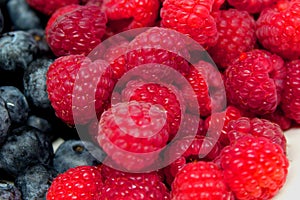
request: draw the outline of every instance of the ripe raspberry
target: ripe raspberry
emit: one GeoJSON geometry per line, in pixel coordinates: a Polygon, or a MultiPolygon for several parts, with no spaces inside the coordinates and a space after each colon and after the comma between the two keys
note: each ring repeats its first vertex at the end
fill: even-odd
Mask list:
{"type": "Polygon", "coordinates": [[[300,93],[299,88],[300,78],[299,73],[300,75],[300,60],[296,60],[289,62],[286,64],[287,72],[287,76],[285,80],[285,87],[284,85],[282,104],[281,106],[286,116],[294,120],[298,123],[300,123],[300,93]]]}
{"type": "Polygon", "coordinates": [[[228,3],[232,6],[239,10],[247,11],[248,12],[253,14],[254,13],[259,13],[264,10],[264,9],[269,7],[277,1],[275,0],[242,0],[244,1],[236,0],[228,0],[228,3]]]}
{"type": "Polygon", "coordinates": [[[286,71],[283,60],[278,56],[263,50],[256,49],[242,54],[241,53],[240,57],[231,63],[226,70],[225,75],[225,85],[227,93],[227,98],[229,102],[238,107],[256,114],[262,115],[274,112],[281,100],[281,92],[283,88],[283,81],[286,75],[286,71]]]}
{"type": "Polygon", "coordinates": [[[280,1],[274,6],[270,8],[265,9],[260,15],[257,21],[257,27],[256,34],[259,41],[263,46],[271,52],[275,53],[284,58],[289,59],[296,59],[300,57],[300,36],[298,28],[300,25],[300,20],[294,20],[300,18],[300,12],[298,12],[300,8],[300,1],[296,0],[291,1],[280,1]]]}
{"type": "Polygon", "coordinates": [[[104,0],[103,2],[102,9],[106,14],[108,18],[108,27],[112,32],[117,33],[127,30],[136,28],[145,27],[149,27],[154,25],[159,13],[159,0],[153,0],[150,1],[146,0],[131,0],[127,1],[111,0],[104,0]]]}
{"type": "Polygon", "coordinates": [[[166,114],[164,110],[149,103],[141,102],[132,101],[128,102],[120,103],[114,105],[102,114],[98,128],[98,135],[97,139],[99,144],[108,155],[110,165],[114,165],[114,168],[130,171],[136,171],[140,172],[148,167],[152,164],[157,161],[160,150],[166,145],[169,138],[169,127],[167,122],[166,124],[166,114]]]}
{"type": "Polygon", "coordinates": [[[83,6],[65,14],[58,18],[48,30],[46,38],[49,45],[51,49],[56,56],[61,56],[73,54],[83,54],[88,55],[101,41],[101,39],[105,32],[107,19],[105,15],[98,6],[83,6]]]}
{"type": "Polygon", "coordinates": [[[204,120],[198,116],[196,115],[188,114],[190,113],[185,113],[183,117],[182,123],[181,125],[180,134],[184,136],[193,135],[191,136],[198,135],[206,135],[206,133],[204,127],[204,120]]]}
{"type": "Polygon", "coordinates": [[[256,41],[255,31],[256,29],[256,24],[254,18],[250,14],[245,11],[241,11],[234,9],[227,10],[220,10],[216,18],[216,22],[219,35],[219,37],[216,45],[215,45],[208,50],[213,59],[215,63],[221,67],[226,68],[231,61],[239,57],[240,53],[252,50],[256,41]]]}
{"type": "Polygon", "coordinates": [[[47,1],[41,0],[26,0],[29,5],[35,9],[43,13],[43,14],[50,15],[56,11],[58,9],[67,5],[75,4],[79,4],[81,2],[78,0],[63,0],[65,1],[57,0],[51,0],[47,1]]]}
{"type": "Polygon", "coordinates": [[[72,168],[65,172],[57,176],[53,181],[47,193],[47,200],[71,200],[75,199],[86,200],[98,200],[101,189],[103,185],[100,171],[97,167],[91,166],[81,166],[72,168]]]}
{"type": "Polygon", "coordinates": [[[235,195],[236,199],[244,200],[257,199],[271,199],[278,192],[285,182],[288,170],[289,162],[282,149],[279,145],[272,143],[268,138],[249,136],[249,135],[241,138],[229,146],[228,146],[223,149],[217,162],[219,163],[224,174],[224,179],[227,183],[235,195]]]}
{"type": "Polygon", "coordinates": [[[200,200],[208,200],[212,199],[216,200],[231,199],[232,195],[225,183],[222,172],[215,163],[209,162],[200,161],[198,162],[193,162],[186,165],[176,174],[174,181],[172,185],[171,195],[172,199],[181,200],[191,199],[200,200]]]}
{"type": "Polygon", "coordinates": [[[161,23],[162,27],[170,28],[182,33],[186,34],[205,47],[213,46],[217,42],[218,34],[215,20],[211,14],[213,4],[213,0],[206,1],[198,0],[165,0],[160,14],[162,19],[161,23]]]}
{"type": "Polygon", "coordinates": [[[280,106],[275,110],[275,112],[268,114],[260,116],[261,118],[266,119],[279,125],[283,131],[288,130],[292,125],[292,120],[286,116],[284,112],[282,110],[280,106]]]}
{"type": "Polygon", "coordinates": [[[71,55],[57,58],[50,66],[47,73],[47,91],[51,104],[54,109],[57,116],[68,124],[73,125],[74,123],[74,119],[76,119],[76,123],[84,124],[90,121],[93,117],[96,109],[96,114],[102,113],[109,100],[114,84],[112,80],[112,71],[107,67],[105,62],[101,60],[91,61],[83,55],[71,55]]]}

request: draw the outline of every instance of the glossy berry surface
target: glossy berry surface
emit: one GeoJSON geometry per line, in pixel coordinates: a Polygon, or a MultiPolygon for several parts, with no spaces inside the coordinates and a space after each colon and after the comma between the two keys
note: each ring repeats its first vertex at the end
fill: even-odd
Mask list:
{"type": "Polygon", "coordinates": [[[21,198],[21,193],[13,183],[4,181],[0,181],[0,198],[4,200],[9,200],[13,199],[20,200],[21,198]]]}

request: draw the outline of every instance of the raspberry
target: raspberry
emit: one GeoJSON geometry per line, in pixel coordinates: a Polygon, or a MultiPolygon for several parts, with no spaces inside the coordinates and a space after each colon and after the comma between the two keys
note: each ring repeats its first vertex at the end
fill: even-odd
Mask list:
{"type": "Polygon", "coordinates": [[[275,110],[275,112],[268,114],[260,116],[261,118],[266,119],[279,125],[283,131],[288,130],[292,125],[292,120],[286,116],[284,112],[282,110],[280,106],[275,110]]]}
{"type": "Polygon", "coordinates": [[[102,180],[101,174],[100,170],[96,167],[92,166],[81,166],[72,168],[65,172],[57,176],[53,181],[47,193],[47,200],[71,200],[75,199],[88,200],[98,200],[101,189],[103,185],[102,180]]]}
{"type": "Polygon", "coordinates": [[[285,182],[288,170],[289,163],[282,149],[279,145],[272,143],[268,138],[249,136],[249,135],[241,138],[223,149],[217,162],[219,163],[224,174],[224,178],[237,199],[243,200],[258,199],[271,199],[281,188],[285,182]]]}
{"type": "Polygon", "coordinates": [[[155,162],[158,158],[160,150],[166,145],[169,138],[169,127],[167,122],[166,124],[166,116],[165,111],[160,108],[149,103],[133,101],[120,103],[114,105],[102,114],[98,128],[98,135],[97,139],[99,144],[107,154],[114,168],[130,171],[141,171],[145,169],[155,162]]]}
{"type": "Polygon", "coordinates": [[[176,175],[174,181],[172,185],[172,189],[171,193],[172,199],[180,200],[193,199],[209,200],[210,199],[218,200],[227,199],[231,199],[232,195],[225,183],[222,172],[215,163],[209,162],[200,161],[196,162],[189,163],[182,168],[176,175]]]}
{"type": "Polygon", "coordinates": [[[153,0],[150,1],[146,0],[131,0],[127,1],[109,0],[104,0],[103,2],[102,9],[106,14],[108,18],[108,27],[112,32],[117,33],[127,30],[136,28],[153,26],[158,16],[159,8],[159,0],[153,0]]]}
{"type": "Polygon", "coordinates": [[[48,30],[46,38],[49,45],[51,49],[56,56],[61,56],[73,54],[83,54],[88,55],[101,41],[101,39],[105,32],[107,19],[105,15],[98,6],[83,6],[65,14],[58,18],[48,30]]]}
{"type": "Polygon", "coordinates": [[[81,2],[78,0],[63,0],[65,1],[57,0],[51,0],[47,1],[41,0],[26,0],[29,5],[35,9],[43,13],[43,14],[50,15],[56,11],[58,9],[67,5],[75,4],[79,4],[81,2]]]}
{"type": "Polygon", "coordinates": [[[300,35],[298,29],[300,25],[299,19],[300,15],[298,11],[300,8],[300,2],[297,0],[293,0],[291,1],[279,1],[276,6],[271,7],[264,10],[260,15],[257,21],[257,27],[256,34],[259,41],[263,46],[271,52],[277,54],[282,57],[286,59],[295,59],[299,58],[300,54],[300,35]]]}
{"type": "Polygon", "coordinates": [[[276,3],[276,0],[242,0],[244,1],[236,0],[228,0],[228,3],[232,6],[239,10],[248,11],[246,12],[253,13],[259,13],[264,10],[264,9],[269,7],[273,4],[276,3]]]}
{"type": "Polygon", "coordinates": [[[219,35],[219,37],[216,45],[215,45],[208,50],[213,59],[215,63],[221,67],[225,68],[229,65],[231,61],[238,57],[240,53],[252,50],[256,41],[255,31],[256,29],[256,24],[254,18],[249,14],[245,11],[241,11],[234,9],[227,10],[220,10],[216,18],[216,22],[219,35]]]}
{"type": "Polygon", "coordinates": [[[218,34],[215,20],[211,14],[213,4],[213,0],[206,1],[198,0],[165,0],[160,14],[162,19],[161,23],[162,27],[170,28],[182,33],[186,34],[205,47],[213,46],[217,42],[218,34]]]}
{"type": "Polygon", "coordinates": [[[226,70],[225,75],[225,85],[227,93],[227,98],[229,102],[238,107],[256,114],[262,115],[274,112],[281,100],[281,92],[283,88],[283,81],[286,75],[286,71],[283,60],[278,56],[263,50],[256,49],[242,54],[241,53],[240,57],[231,63],[226,70]]]}
{"type": "Polygon", "coordinates": [[[110,69],[106,67],[106,63],[101,60],[91,61],[83,55],[71,55],[57,58],[50,66],[47,73],[47,91],[51,104],[55,111],[56,115],[66,123],[72,125],[74,124],[74,120],[76,117],[76,123],[83,124],[89,122],[94,115],[96,108],[96,114],[102,113],[109,100],[114,84],[112,77],[112,73],[110,69]],[[76,87],[73,86],[76,82],[76,87]]]}
{"type": "Polygon", "coordinates": [[[300,60],[293,60],[295,61],[288,62],[286,65],[287,71],[287,75],[285,80],[285,84],[283,92],[282,106],[281,104],[282,109],[287,117],[294,120],[298,123],[300,123],[300,93],[299,89],[300,77],[299,75],[300,71],[300,60]]]}
{"type": "Polygon", "coordinates": [[[193,135],[205,135],[206,133],[204,127],[204,120],[198,116],[197,115],[193,115],[188,113],[185,113],[183,117],[184,117],[181,123],[182,123],[181,125],[180,134],[184,136],[193,135]]]}

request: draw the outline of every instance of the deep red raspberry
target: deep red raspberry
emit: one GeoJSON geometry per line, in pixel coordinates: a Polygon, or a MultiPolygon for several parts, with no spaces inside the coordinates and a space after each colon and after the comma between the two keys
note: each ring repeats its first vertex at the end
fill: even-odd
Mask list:
{"type": "Polygon", "coordinates": [[[108,27],[112,32],[116,33],[127,30],[136,28],[145,27],[149,27],[154,25],[159,13],[159,0],[153,0],[150,1],[146,0],[130,0],[126,1],[112,0],[104,0],[103,2],[102,9],[106,14],[108,18],[108,27]]]}
{"type": "Polygon", "coordinates": [[[35,9],[43,13],[43,14],[50,15],[56,11],[58,9],[67,5],[75,4],[79,4],[81,2],[78,0],[50,0],[46,1],[42,0],[26,0],[29,5],[35,9]]]}
{"type": "Polygon", "coordinates": [[[239,10],[241,10],[246,11],[250,13],[259,13],[264,10],[264,9],[269,7],[275,3],[277,1],[275,0],[242,0],[244,1],[238,0],[228,0],[228,3],[232,6],[239,10]]]}
{"type": "Polygon", "coordinates": [[[288,130],[292,125],[292,120],[286,116],[284,112],[282,110],[280,106],[275,110],[275,112],[268,114],[260,116],[262,118],[266,119],[279,125],[283,131],[288,130]]]}
{"type": "Polygon", "coordinates": [[[82,6],[74,10],[63,15],[56,20],[48,30],[46,38],[49,45],[51,49],[56,56],[61,56],[73,54],[83,54],[87,55],[100,43],[103,36],[105,32],[107,19],[105,15],[98,6],[82,6]]]}
{"type": "Polygon", "coordinates": [[[227,93],[227,98],[229,102],[238,107],[256,114],[262,115],[274,112],[281,100],[281,94],[283,87],[283,81],[286,75],[286,71],[283,60],[278,56],[263,50],[256,49],[242,54],[241,53],[240,57],[231,63],[226,70],[225,75],[225,85],[227,93]]]}
{"type": "Polygon", "coordinates": [[[205,1],[199,0],[165,0],[162,7],[161,12],[161,16],[162,20],[161,23],[162,27],[170,28],[182,33],[186,34],[205,47],[213,46],[216,43],[218,36],[215,19],[212,17],[211,12],[214,0],[205,1]]]}
{"type": "Polygon", "coordinates": [[[279,145],[272,143],[268,138],[249,136],[245,136],[223,149],[217,162],[219,163],[221,168],[223,171],[225,180],[235,195],[236,199],[244,200],[261,199],[271,199],[281,188],[284,185],[288,171],[289,162],[282,149],[279,145]]]}
{"type": "Polygon", "coordinates": [[[256,24],[254,18],[249,13],[245,11],[241,11],[234,9],[227,10],[220,10],[217,15],[216,20],[217,27],[219,35],[219,37],[216,45],[209,49],[209,52],[213,59],[215,63],[221,67],[226,68],[231,61],[239,56],[243,52],[249,51],[253,49],[256,41],[255,31],[256,29],[256,24]]]}
{"type": "Polygon", "coordinates": [[[90,121],[96,113],[97,114],[102,113],[111,96],[111,92],[114,86],[114,82],[112,79],[112,72],[107,66],[105,62],[101,60],[97,60],[93,62],[84,56],[82,55],[71,55],[57,58],[50,66],[47,75],[47,90],[50,102],[55,111],[56,115],[65,122],[70,125],[74,125],[74,119],[76,119],[76,123],[84,124],[90,121]]]}
{"type": "Polygon", "coordinates": [[[69,169],[69,170],[57,176],[53,181],[47,193],[46,200],[71,200],[75,199],[88,200],[98,200],[101,189],[103,185],[102,180],[101,174],[100,170],[96,167],[92,166],[80,166],[78,167],[69,169]]]}
{"type": "Polygon", "coordinates": [[[171,193],[172,199],[181,200],[191,199],[204,200],[209,200],[213,199],[216,200],[231,199],[232,194],[226,185],[223,176],[222,171],[218,168],[216,164],[209,162],[199,161],[201,162],[193,162],[186,165],[176,174],[174,181],[172,185],[172,189],[171,193]]]}
{"type": "Polygon", "coordinates": [[[164,110],[159,107],[149,103],[133,101],[120,103],[114,105],[102,114],[99,124],[98,136],[97,138],[99,144],[108,155],[108,159],[113,161],[109,165],[113,165],[115,161],[114,168],[123,169],[129,171],[134,171],[139,172],[145,169],[158,160],[160,150],[166,145],[169,138],[169,127],[166,121],[167,116],[164,110]]]}
{"type": "Polygon", "coordinates": [[[95,5],[101,7],[103,3],[103,0],[83,0],[80,2],[84,5],[95,5]]]}
{"type": "Polygon", "coordinates": [[[285,80],[285,87],[284,85],[282,104],[281,106],[286,116],[294,120],[298,123],[300,123],[300,93],[299,89],[300,79],[299,73],[300,75],[300,60],[296,60],[289,62],[286,64],[287,72],[287,76],[285,80]]]}
{"type": "Polygon", "coordinates": [[[296,59],[300,57],[300,36],[298,27],[300,26],[300,21],[294,19],[298,19],[300,16],[299,8],[300,10],[300,1],[296,0],[290,1],[280,1],[274,6],[270,8],[265,9],[260,15],[257,21],[257,27],[256,34],[259,41],[263,46],[271,52],[279,55],[287,59],[296,59]]]}
{"type": "Polygon", "coordinates": [[[206,133],[204,127],[204,120],[201,118],[199,116],[187,113],[185,113],[181,122],[180,134],[184,136],[193,135],[206,135],[206,133]]]}

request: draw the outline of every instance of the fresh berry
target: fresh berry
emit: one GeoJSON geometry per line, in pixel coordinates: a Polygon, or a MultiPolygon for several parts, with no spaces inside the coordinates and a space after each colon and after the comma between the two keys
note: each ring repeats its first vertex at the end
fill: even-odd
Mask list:
{"type": "Polygon", "coordinates": [[[185,113],[184,116],[183,120],[181,121],[180,128],[180,133],[182,136],[186,136],[193,135],[191,136],[200,135],[206,135],[204,124],[204,120],[201,118],[199,116],[187,113],[185,113]]]}
{"type": "Polygon", "coordinates": [[[16,187],[20,190],[22,194],[22,198],[27,200],[32,199],[41,199],[45,197],[47,191],[50,186],[53,179],[57,176],[57,172],[50,167],[39,164],[32,166],[29,167],[14,180],[16,187]]]}
{"type": "Polygon", "coordinates": [[[136,28],[145,27],[149,27],[154,25],[159,13],[159,4],[158,0],[150,0],[152,1],[144,0],[130,0],[126,1],[110,0],[104,0],[103,2],[102,9],[106,14],[108,18],[108,27],[112,32],[116,33],[127,30],[136,28]]]}
{"type": "Polygon", "coordinates": [[[35,115],[30,115],[27,120],[26,125],[29,126],[33,127],[39,130],[44,133],[48,134],[51,141],[53,141],[53,139],[57,139],[55,137],[55,134],[53,134],[53,128],[54,130],[53,124],[50,123],[47,119],[40,117],[39,117],[35,115]]]}
{"type": "Polygon", "coordinates": [[[77,124],[87,124],[93,117],[95,112],[100,115],[108,102],[114,83],[112,80],[112,71],[107,67],[105,62],[101,60],[97,60],[93,62],[89,59],[82,55],[71,55],[69,56],[63,56],[58,58],[51,64],[47,73],[47,83],[46,81],[48,95],[52,106],[54,109],[58,117],[68,124],[73,125],[75,119],[77,124]]]}
{"type": "Polygon", "coordinates": [[[272,143],[268,138],[249,136],[244,136],[229,146],[228,146],[223,149],[217,162],[219,163],[224,175],[224,179],[234,194],[236,198],[241,200],[260,199],[272,199],[282,187],[285,183],[288,170],[289,162],[282,149],[279,145],[272,143]]]}
{"type": "Polygon", "coordinates": [[[66,0],[62,1],[58,0],[50,0],[46,2],[42,0],[26,0],[29,5],[35,9],[43,13],[43,14],[50,15],[58,9],[67,5],[74,4],[79,4],[79,0],[66,0]]]}
{"type": "Polygon", "coordinates": [[[241,11],[234,9],[227,10],[220,10],[216,18],[216,22],[219,35],[219,37],[216,45],[215,45],[208,50],[213,59],[216,64],[222,68],[226,68],[229,64],[229,63],[240,55],[240,53],[252,50],[254,47],[256,40],[255,32],[256,24],[254,18],[250,14],[245,11],[241,11]]]}
{"type": "Polygon", "coordinates": [[[208,200],[212,199],[216,200],[231,199],[232,194],[227,186],[223,177],[222,172],[215,163],[209,162],[200,161],[196,162],[189,163],[182,168],[176,175],[174,181],[172,185],[172,189],[171,193],[172,199],[181,200],[191,199],[204,200],[208,200]]]}
{"type": "Polygon", "coordinates": [[[100,170],[94,166],[81,166],[74,168],[72,168],[62,174],[58,175],[53,181],[47,193],[46,200],[71,200],[75,199],[88,200],[98,200],[101,189],[103,186],[100,170]]]}
{"type": "Polygon", "coordinates": [[[264,9],[269,7],[275,3],[276,3],[276,0],[246,0],[242,1],[236,0],[228,0],[228,3],[232,6],[239,10],[247,11],[248,12],[253,14],[254,13],[259,13],[264,10],[264,9]]]}
{"type": "Polygon", "coordinates": [[[105,32],[107,19],[105,15],[98,6],[82,6],[79,8],[77,8],[72,11],[68,12],[57,19],[47,31],[46,36],[48,43],[53,52],[57,56],[61,56],[73,54],[83,54],[88,55],[96,46],[100,44],[102,38],[105,32]]]}
{"type": "Polygon", "coordinates": [[[54,169],[60,173],[63,173],[69,169],[84,165],[88,166],[92,166],[99,165],[106,155],[105,154],[101,149],[92,143],[87,141],[71,140],[67,140],[59,146],[55,153],[55,155],[53,159],[53,163],[54,169]]]}
{"type": "Polygon", "coordinates": [[[160,150],[166,145],[169,138],[169,125],[166,121],[167,116],[166,115],[165,110],[158,106],[148,103],[142,102],[130,101],[128,102],[120,103],[112,105],[112,107],[103,113],[100,119],[98,130],[98,143],[108,155],[108,159],[112,159],[111,165],[115,162],[114,168],[127,170],[128,171],[140,171],[144,170],[152,164],[157,161],[160,150]]]}
{"type": "Polygon", "coordinates": [[[218,37],[218,33],[215,20],[211,14],[213,4],[213,0],[208,1],[194,0],[165,0],[160,14],[162,19],[161,23],[162,27],[170,28],[182,33],[186,34],[205,47],[205,48],[216,44],[218,37]]]}
{"type": "Polygon", "coordinates": [[[297,19],[300,17],[300,13],[298,11],[300,8],[300,1],[296,0],[290,1],[280,1],[274,6],[266,9],[262,11],[257,21],[257,27],[256,34],[259,41],[263,46],[271,52],[275,53],[284,58],[289,59],[296,59],[300,57],[300,36],[298,32],[298,28],[300,23],[297,19]]]}
{"type": "Polygon", "coordinates": [[[38,29],[31,29],[27,31],[33,37],[36,42],[38,47],[37,58],[44,57],[49,57],[49,58],[53,57],[53,54],[46,40],[45,30],[40,28],[38,29]]]}
{"type": "Polygon", "coordinates": [[[300,99],[299,101],[300,94],[299,90],[300,76],[299,77],[300,69],[300,60],[293,60],[295,61],[288,62],[286,65],[287,71],[287,75],[285,81],[285,87],[284,85],[282,104],[281,106],[286,116],[294,120],[298,123],[300,123],[300,99]]]}
{"type": "Polygon", "coordinates": [[[285,131],[292,127],[292,120],[286,116],[286,115],[282,110],[280,106],[275,110],[275,112],[268,114],[260,116],[261,118],[266,119],[274,123],[278,124],[283,131],[285,131]]]}
{"type": "Polygon", "coordinates": [[[7,109],[4,101],[0,98],[0,147],[4,144],[8,136],[10,127],[11,127],[11,121],[8,110],[7,109]]]}
{"type": "Polygon", "coordinates": [[[261,115],[271,113],[275,111],[281,100],[281,94],[283,87],[283,81],[286,75],[286,71],[283,60],[278,56],[263,50],[257,49],[242,54],[229,65],[225,73],[225,85],[227,93],[227,97],[228,101],[239,108],[252,112],[252,113],[261,115]]]}
{"type": "Polygon", "coordinates": [[[21,193],[16,187],[13,183],[1,180],[0,183],[0,199],[3,200],[21,200],[21,193]]]}

